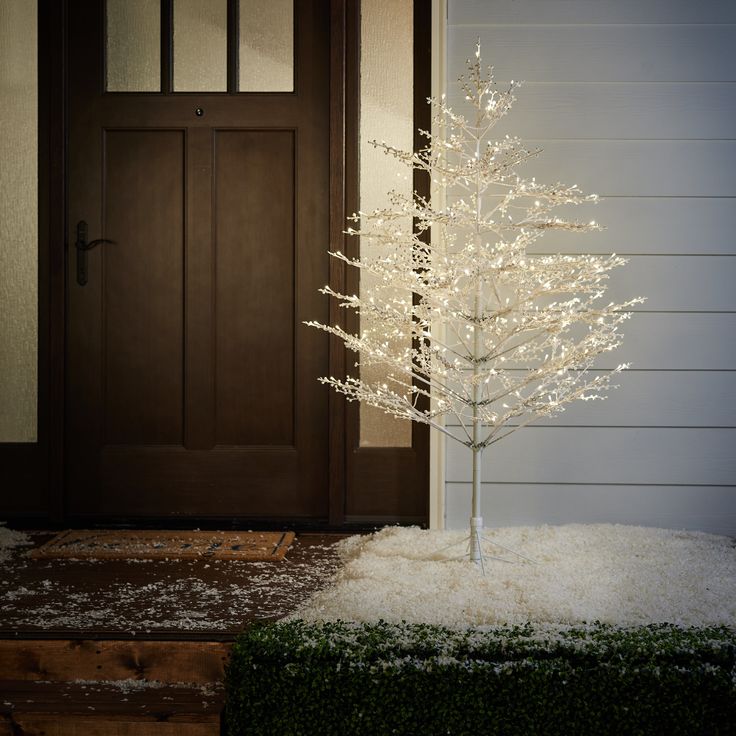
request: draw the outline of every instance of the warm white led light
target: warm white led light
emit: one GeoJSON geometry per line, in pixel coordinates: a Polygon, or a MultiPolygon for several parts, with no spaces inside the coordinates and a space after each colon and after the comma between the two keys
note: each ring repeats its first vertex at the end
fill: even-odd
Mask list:
{"type": "Polygon", "coordinates": [[[348,296],[324,287],[344,308],[355,310],[381,330],[354,335],[337,326],[309,323],[341,338],[363,365],[381,365],[386,374],[379,384],[353,377],[320,379],[353,400],[361,401],[401,418],[423,422],[468,447],[473,453],[473,507],[471,517],[471,559],[480,561],[480,454],[486,449],[534,420],[561,412],[570,401],[600,399],[624,364],[609,372],[589,373],[597,356],[618,347],[622,338],[618,330],[640,298],[600,306],[609,271],[627,262],[618,256],[528,255],[528,248],[551,229],[581,232],[601,229],[595,221],[567,220],[552,213],[557,206],[598,202],[597,195],[583,195],[576,185],[542,184],[517,174],[516,167],[541,152],[525,148],[518,138],[489,139],[492,128],[511,108],[518,82],[497,90],[490,70],[482,70],[479,49],[459,83],[475,114],[472,120],[451,110],[443,98],[432,101],[435,121],[445,138],[428,136],[428,147],[416,153],[402,151],[382,142],[372,144],[411,169],[423,170],[457,196],[440,211],[422,197],[391,192],[391,207],[354,215],[346,234],[360,236],[361,256],[355,260],[338,251],[330,255],[374,276],[365,294],[348,296]],[[409,214],[416,224],[414,233],[396,233],[397,224],[409,214]],[[410,349],[399,339],[405,335],[414,338],[410,349]],[[443,416],[455,417],[454,426],[444,426],[443,416]],[[411,302],[402,295],[412,291],[418,297],[411,302]],[[431,245],[422,236],[431,229],[431,245]],[[386,258],[386,246],[391,245],[393,256],[386,258]]]}

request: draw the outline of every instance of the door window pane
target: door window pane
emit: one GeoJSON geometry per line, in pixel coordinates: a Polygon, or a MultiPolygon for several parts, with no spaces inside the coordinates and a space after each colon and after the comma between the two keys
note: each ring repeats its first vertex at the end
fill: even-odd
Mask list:
{"type": "Polygon", "coordinates": [[[293,91],[293,49],[294,43],[293,0],[240,0],[239,39],[239,91],[244,92],[258,92],[262,91],[285,92],[293,91]]]}
{"type": "Polygon", "coordinates": [[[38,231],[37,208],[38,195],[37,170],[37,0],[1,0],[0,5],[0,442],[35,442],[37,438],[37,329],[38,231]]]}
{"type": "Polygon", "coordinates": [[[174,90],[180,92],[227,92],[227,0],[174,0],[173,11],[174,90]]]}
{"type": "Polygon", "coordinates": [[[160,92],[161,42],[160,38],[161,26],[160,0],[107,0],[106,18],[106,89],[110,92],[160,92]]]}
{"type": "MultiPolygon", "coordinates": [[[[363,0],[361,7],[360,153],[359,181],[360,191],[360,210],[369,212],[375,209],[391,207],[387,190],[392,189],[409,195],[412,190],[412,180],[405,167],[370,144],[371,139],[381,141],[405,151],[413,151],[413,0],[363,0]]],[[[360,412],[360,446],[406,447],[412,444],[412,422],[395,418],[373,407],[361,403],[360,412]]],[[[361,377],[368,382],[382,382],[386,371],[379,365],[361,366],[361,377]]],[[[361,296],[371,287],[373,275],[361,269],[361,296]]],[[[370,325],[362,314],[361,329],[380,330],[380,325],[370,325]]],[[[410,346],[410,340],[407,336],[397,349],[410,346]]],[[[386,246],[361,244],[375,251],[386,246]]],[[[402,226],[411,229],[411,219],[402,226]]]]}

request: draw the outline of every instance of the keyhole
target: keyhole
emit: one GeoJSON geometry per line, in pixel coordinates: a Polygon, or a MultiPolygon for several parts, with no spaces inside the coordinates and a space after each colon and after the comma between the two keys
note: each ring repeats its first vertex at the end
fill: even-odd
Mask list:
{"type": "Polygon", "coordinates": [[[204,116],[204,109],[200,107],[197,107],[195,110],[195,114],[197,117],[201,117],[204,116]]]}

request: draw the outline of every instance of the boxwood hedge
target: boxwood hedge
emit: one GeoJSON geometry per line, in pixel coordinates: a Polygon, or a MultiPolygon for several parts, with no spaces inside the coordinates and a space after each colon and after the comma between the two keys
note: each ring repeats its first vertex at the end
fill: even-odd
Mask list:
{"type": "Polygon", "coordinates": [[[454,630],[429,625],[389,624],[361,625],[343,622],[316,624],[296,621],[252,626],[235,642],[227,672],[226,733],[230,736],[291,735],[472,734],[518,736],[633,734],[736,734],[736,632],[726,628],[681,628],[667,624],[624,629],[598,624],[571,628],[525,626],[454,630]]]}

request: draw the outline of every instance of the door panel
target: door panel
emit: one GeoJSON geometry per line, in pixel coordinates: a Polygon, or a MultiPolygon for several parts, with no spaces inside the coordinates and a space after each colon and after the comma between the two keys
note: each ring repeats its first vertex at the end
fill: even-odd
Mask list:
{"type": "MultiPolygon", "coordinates": [[[[97,498],[85,501],[89,505],[94,502],[95,513],[105,517],[146,518],[183,517],[194,515],[190,510],[195,509],[197,518],[222,517],[285,519],[315,518],[319,512],[326,513],[326,506],[318,506],[320,498],[309,494],[306,484],[293,482],[300,470],[300,453],[295,449],[274,449],[255,451],[237,448],[217,448],[207,451],[191,451],[178,447],[131,447],[109,446],[102,449],[100,460],[101,487],[105,489],[97,498]]],[[[77,517],[89,515],[82,510],[76,512],[77,517]]]]}
{"type": "MultiPolygon", "coordinates": [[[[328,514],[327,449],[327,391],[316,379],[328,371],[327,336],[302,324],[305,319],[327,320],[328,302],[317,290],[328,280],[329,16],[327,0],[295,1],[295,66],[299,70],[295,92],[260,94],[218,93],[104,93],[104,3],[99,0],[77,0],[69,5],[70,61],[67,328],[67,465],[66,506],[69,517],[120,520],[166,517],[321,520],[328,514]],[[111,239],[88,253],[89,279],[84,287],[76,282],[75,228],[80,219],[89,224],[89,239],[111,239]]],[[[161,90],[171,90],[171,80],[163,79],[161,90]]]]}
{"type": "Polygon", "coordinates": [[[184,172],[185,138],[182,131],[116,131],[104,131],[104,229],[116,242],[101,246],[102,275],[103,413],[105,420],[105,444],[183,444],[183,354],[184,172]]]}
{"type": "Polygon", "coordinates": [[[217,273],[217,444],[293,446],[295,441],[294,384],[294,310],[295,306],[294,253],[294,131],[230,131],[216,131],[215,153],[217,273]],[[251,186],[253,181],[268,182],[268,186],[251,186]]]}

